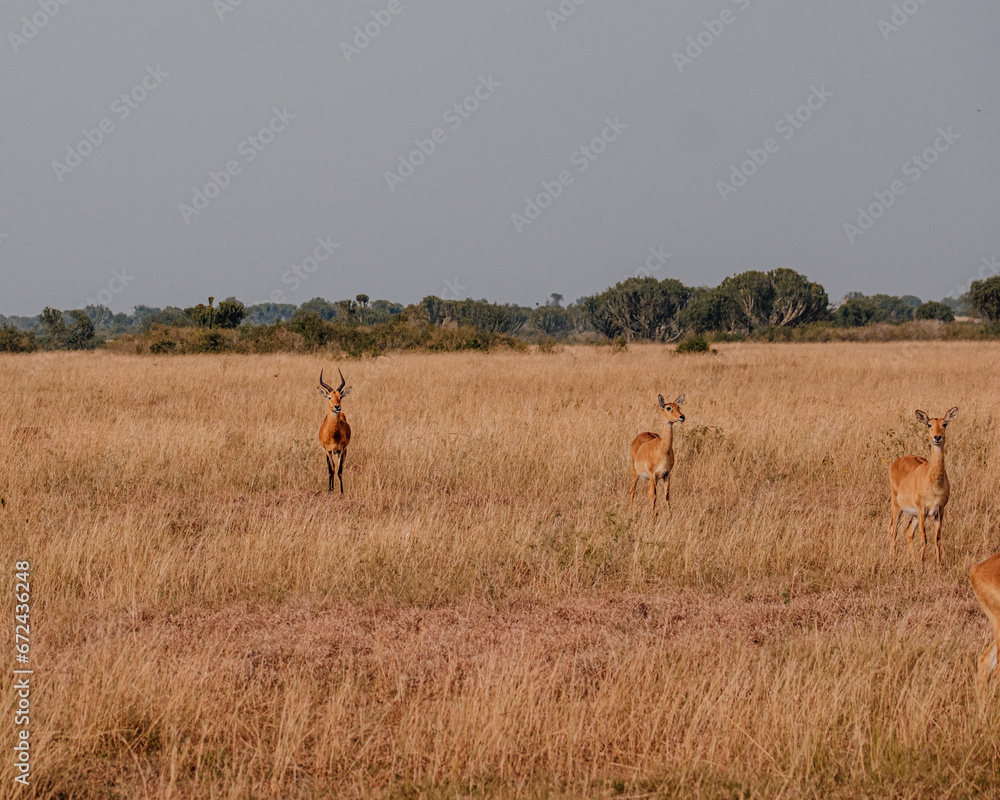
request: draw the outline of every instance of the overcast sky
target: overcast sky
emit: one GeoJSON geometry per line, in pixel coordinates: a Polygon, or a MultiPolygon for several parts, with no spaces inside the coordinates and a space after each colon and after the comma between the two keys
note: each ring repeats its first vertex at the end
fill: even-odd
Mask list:
{"type": "Polygon", "coordinates": [[[67,309],[98,300],[121,312],[138,304],[184,306],[233,294],[248,303],[354,297],[356,293],[411,303],[428,294],[534,304],[556,291],[570,301],[638,273],[709,286],[738,271],[789,266],[824,284],[833,300],[852,290],[942,298],[999,269],[998,195],[1000,188],[1000,2],[930,0],[714,0],[702,2],[377,0],[325,3],[303,0],[7,0],[0,9],[0,96],[3,112],[0,200],[0,314],[36,314],[46,305],[67,309]]]}

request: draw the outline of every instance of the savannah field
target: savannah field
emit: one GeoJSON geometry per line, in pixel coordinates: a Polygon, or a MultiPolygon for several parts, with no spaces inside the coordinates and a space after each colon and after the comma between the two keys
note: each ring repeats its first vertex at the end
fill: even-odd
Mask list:
{"type": "Polygon", "coordinates": [[[1000,797],[1000,674],[977,689],[976,658],[989,641],[988,625],[970,589],[968,568],[1000,548],[1000,343],[903,342],[883,344],[722,344],[717,354],[678,355],[668,346],[566,347],[554,353],[417,354],[358,360],[312,355],[136,357],[103,352],[1,356],[0,541],[9,642],[0,715],[0,796],[55,798],[585,797],[808,798],[1000,797]],[[945,458],[953,489],[942,536],[944,564],[913,565],[902,529],[895,555],[889,554],[889,463],[905,453],[927,454],[926,430],[913,419],[916,407],[940,417],[953,405],[961,410],[947,432],[945,458]],[[629,512],[629,441],[642,430],[660,431],[656,394],[687,396],[676,432],[671,512],[652,518],[642,481],[629,512]],[[31,563],[31,792],[18,792],[13,781],[14,562],[31,563]],[[339,366],[354,391],[342,403],[354,432],[344,467],[345,495],[326,493],[327,472],[316,434],[327,404],[316,392],[318,371],[339,366]]]}

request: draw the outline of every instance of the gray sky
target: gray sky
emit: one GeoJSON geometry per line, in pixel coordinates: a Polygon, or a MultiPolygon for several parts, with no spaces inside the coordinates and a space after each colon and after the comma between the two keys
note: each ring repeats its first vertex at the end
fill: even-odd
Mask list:
{"type": "Polygon", "coordinates": [[[834,299],[853,289],[938,299],[998,270],[1000,175],[1000,4],[991,1],[723,0],[677,3],[538,0],[534,2],[231,0],[104,0],[8,0],[0,10],[0,98],[4,110],[0,194],[0,314],[36,314],[46,305],[69,309],[98,299],[119,312],[139,304],[184,306],[233,294],[248,303],[369,296],[411,302],[429,294],[533,304],[558,291],[571,301],[638,273],[709,286],[738,271],[789,266],[822,283],[834,299]]]}

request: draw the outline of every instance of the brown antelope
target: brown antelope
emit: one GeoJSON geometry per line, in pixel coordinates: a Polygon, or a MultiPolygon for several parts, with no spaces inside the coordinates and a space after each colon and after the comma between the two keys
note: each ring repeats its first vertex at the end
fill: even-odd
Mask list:
{"type": "Polygon", "coordinates": [[[664,421],[664,436],[649,432],[640,433],[631,443],[631,463],[632,479],[630,493],[630,511],[634,504],[634,496],[637,480],[641,478],[649,480],[649,494],[653,515],[657,514],[655,505],[656,497],[657,481],[662,480],[665,485],[665,499],[670,510],[669,500],[670,476],[675,460],[672,445],[674,423],[683,422],[685,418],[679,406],[686,399],[683,393],[673,402],[667,403],[661,395],[657,396],[664,421]]]}
{"type": "Polygon", "coordinates": [[[929,459],[912,455],[906,455],[896,460],[890,467],[891,509],[890,533],[893,553],[895,549],[898,523],[901,514],[910,518],[907,528],[907,536],[911,554],[915,558],[913,539],[914,530],[918,527],[922,538],[921,559],[923,563],[926,541],[925,518],[929,516],[935,519],[936,562],[941,563],[940,535],[944,511],[950,495],[950,487],[944,464],[945,427],[954,419],[958,411],[957,407],[952,407],[943,418],[931,418],[922,410],[915,411],[916,418],[930,429],[929,433],[931,452],[929,459]]]}
{"type": "Polygon", "coordinates": [[[342,472],[344,459],[351,435],[351,429],[341,409],[341,400],[350,393],[351,387],[344,388],[346,381],[338,368],[341,380],[340,386],[336,389],[323,382],[323,373],[321,369],[318,392],[329,400],[327,412],[319,431],[319,441],[325,452],[329,474],[329,482],[328,491],[334,491],[334,456],[339,453],[340,458],[336,475],[340,482],[340,490],[343,494],[342,472]]]}
{"type": "Polygon", "coordinates": [[[1000,551],[984,561],[973,566],[970,572],[970,578],[975,594],[991,625],[993,637],[991,642],[979,657],[979,677],[982,682],[996,668],[1000,649],[1000,551]]]}

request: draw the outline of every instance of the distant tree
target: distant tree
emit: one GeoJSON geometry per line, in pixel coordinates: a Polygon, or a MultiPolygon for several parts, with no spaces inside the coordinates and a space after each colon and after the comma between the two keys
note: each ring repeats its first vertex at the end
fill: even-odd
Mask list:
{"type": "Polygon", "coordinates": [[[680,316],[680,322],[683,329],[698,334],[714,331],[734,332],[739,326],[742,312],[731,292],[718,287],[712,288],[700,287],[693,290],[689,301],[680,316]]]}
{"type": "Polygon", "coordinates": [[[316,297],[300,305],[298,310],[304,314],[314,313],[322,319],[329,322],[337,316],[337,307],[321,297],[316,297]]]}
{"type": "Polygon", "coordinates": [[[7,317],[0,316],[0,324],[7,325],[12,325],[21,330],[34,332],[39,334],[44,332],[45,327],[41,320],[41,315],[30,317],[12,315],[7,317]]]}
{"type": "Polygon", "coordinates": [[[913,295],[905,295],[899,298],[909,305],[914,309],[921,305],[923,301],[922,302],[920,298],[913,295]]]}
{"type": "Polygon", "coordinates": [[[355,299],[359,305],[363,308],[367,308],[370,297],[366,294],[358,294],[355,299]]]}
{"type": "Polygon", "coordinates": [[[113,312],[107,307],[103,305],[87,305],[84,309],[94,324],[95,328],[104,328],[109,327],[114,317],[113,312]]]}
{"type": "Polygon", "coordinates": [[[466,299],[458,301],[442,301],[446,317],[462,325],[469,325],[488,332],[514,335],[528,321],[531,310],[512,304],[494,304],[484,299],[478,300],[466,299]]]}
{"type": "Polygon", "coordinates": [[[561,307],[561,303],[563,299],[563,295],[558,293],[552,293],[549,298],[546,302],[546,305],[558,308],[561,307]]]}
{"type": "Polygon", "coordinates": [[[41,321],[47,330],[49,343],[53,347],[60,347],[64,345],[67,332],[67,327],[61,310],[45,307],[40,316],[41,321]]]}
{"type": "Polygon", "coordinates": [[[1000,276],[993,276],[986,279],[973,281],[970,286],[968,293],[969,301],[972,309],[985,317],[992,322],[1000,321],[1000,276]]]}
{"type": "Polygon", "coordinates": [[[589,319],[583,307],[577,304],[570,304],[565,310],[571,327],[570,330],[575,333],[593,332],[594,328],[589,319]]]}
{"type": "MultiPolygon", "coordinates": [[[[211,323],[213,311],[210,307],[199,302],[197,305],[183,309],[183,313],[189,318],[199,327],[209,327],[211,323]]],[[[149,320],[144,320],[144,325],[156,318],[162,310],[158,309],[156,314],[150,315],[149,320]]]]}
{"type": "Polygon", "coordinates": [[[151,318],[162,312],[161,308],[142,305],[138,305],[134,308],[132,316],[133,324],[142,327],[148,328],[151,318]]]}
{"type": "Polygon", "coordinates": [[[95,326],[89,315],[83,309],[75,309],[68,312],[73,323],[67,328],[64,342],[66,347],[73,349],[85,349],[92,346],[95,335],[95,326]]]}
{"type": "Polygon", "coordinates": [[[123,332],[136,325],[136,321],[134,317],[122,312],[113,315],[112,319],[108,322],[108,326],[111,331],[117,333],[123,332]]]}
{"type": "Polygon", "coordinates": [[[247,313],[245,305],[234,297],[229,297],[219,303],[217,310],[215,312],[215,321],[219,327],[231,329],[238,328],[245,318],[247,313]]]}
{"type": "Polygon", "coordinates": [[[796,271],[785,267],[769,271],[768,276],[773,289],[768,324],[779,326],[790,326],[809,323],[828,318],[829,299],[825,290],[820,284],[812,282],[796,271]]]}
{"type": "Polygon", "coordinates": [[[761,326],[793,326],[828,319],[829,298],[824,288],[796,271],[788,268],[777,268],[766,272],[751,270],[724,279],[718,287],[700,292],[696,298],[692,297],[692,307],[686,318],[687,323],[697,332],[716,330],[751,333],[761,326]]]}
{"type": "Polygon", "coordinates": [[[889,317],[888,312],[876,305],[869,297],[855,297],[841,304],[837,309],[834,316],[837,324],[844,327],[862,327],[874,323],[887,321],[889,317]]]}
{"type": "Polygon", "coordinates": [[[357,307],[354,300],[345,299],[338,301],[337,306],[338,316],[344,321],[352,321],[356,319],[356,315],[357,307]]]}
{"type": "Polygon", "coordinates": [[[885,294],[877,294],[867,297],[871,302],[886,313],[886,320],[893,323],[900,323],[913,319],[915,306],[903,298],[885,294]]]}
{"type": "Polygon", "coordinates": [[[313,347],[321,346],[327,342],[330,336],[330,332],[334,327],[324,320],[314,311],[304,311],[300,308],[293,315],[290,321],[286,323],[288,329],[303,336],[306,343],[313,347]]]}
{"type": "Polygon", "coordinates": [[[762,271],[750,270],[724,279],[718,288],[723,291],[729,293],[742,313],[742,323],[747,333],[751,333],[757,327],[769,324],[775,296],[775,288],[768,275],[762,271]]]}
{"type": "Polygon", "coordinates": [[[393,319],[395,315],[387,308],[383,300],[383,305],[377,307],[375,302],[369,302],[368,306],[363,309],[359,309],[359,321],[368,326],[385,323],[393,319]]]}
{"type": "Polygon", "coordinates": [[[403,304],[381,299],[370,302],[371,309],[382,311],[391,316],[399,315],[403,310],[403,304]]]}
{"type": "Polygon", "coordinates": [[[680,334],[679,316],[689,299],[691,290],[675,279],[658,280],[652,277],[633,277],[618,283],[601,293],[584,299],[583,309],[594,328],[609,338],[625,337],[628,342],[634,339],[658,340],[662,341],[677,338],[680,334]]]}
{"type": "Polygon", "coordinates": [[[963,316],[969,316],[972,311],[968,294],[966,293],[957,298],[953,297],[945,297],[941,302],[949,306],[956,317],[963,316]]]}
{"type": "Polygon", "coordinates": [[[296,309],[295,304],[282,304],[268,302],[247,306],[247,322],[257,325],[268,325],[291,318],[296,309]]]}
{"type": "MultiPolygon", "coordinates": [[[[183,310],[177,307],[169,306],[155,314],[147,318],[147,325],[158,324],[180,327],[192,327],[196,325],[196,321],[183,310]]],[[[202,306],[203,309],[207,308],[202,306]]]]}
{"type": "Polygon", "coordinates": [[[34,351],[37,347],[35,339],[35,335],[33,331],[25,331],[6,323],[0,329],[0,352],[29,352],[34,351]]]}
{"type": "Polygon", "coordinates": [[[928,319],[939,320],[945,322],[954,322],[955,316],[951,308],[943,302],[933,301],[929,301],[923,303],[915,309],[915,319],[928,319]]]}
{"type": "Polygon", "coordinates": [[[570,314],[564,309],[557,305],[546,304],[531,310],[530,322],[533,327],[549,336],[555,336],[566,332],[572,328],[573,322],[570,314]]]}
{"type": "Polygon", "coordinates": [[[418,305],[418,312],[432,324],[437,325],[443,322],[446,314],[445,301],[438,297],[433,295],[424,297],[418,305]]]}

